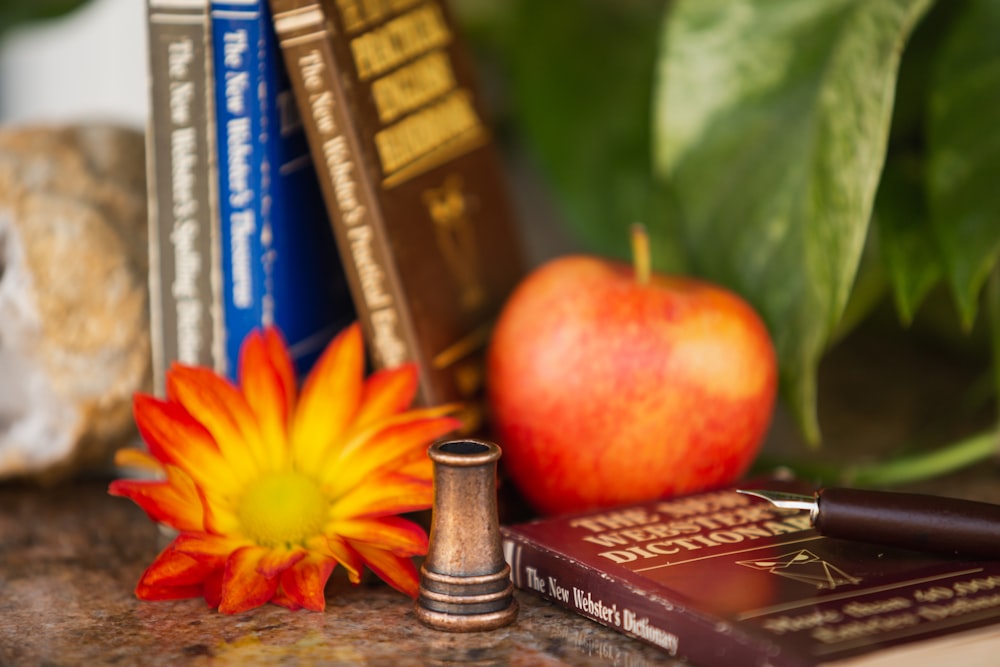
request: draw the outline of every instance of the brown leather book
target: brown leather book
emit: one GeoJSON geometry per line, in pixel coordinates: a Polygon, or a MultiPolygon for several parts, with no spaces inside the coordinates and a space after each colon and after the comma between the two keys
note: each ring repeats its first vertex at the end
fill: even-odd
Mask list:
{"type": "MultiPolygon", "coordinates": [[[[492,323],[505,299],[523,273],[521,254],[500,163],[476,87],[473,69],[444,3],[438,1],[270,0],[275,26],[324,191],[325,200],[374,364],[378,369],[416,361],[420,371],[420,399],[425,405],[457,401],[479,404],[483,385],[482,355],[492,323]]],[[[479,412],[469,412],[466,426],[476,428],[479,412]]]]}
{"type": "MultiPolygon", "coordinates": [[[[821,536],[811,527],[809,513],[778,509],[763,500],[725,489],[685,497],[500,527],[515,586],[539,594],[575,612],[702,667],[781,667],[836,666],[995,665],[1000,639],[1000,561],[950,557],[821,536]]],[[[746,487],[802,492],[802,485],[771,480],[746,487]]]]}

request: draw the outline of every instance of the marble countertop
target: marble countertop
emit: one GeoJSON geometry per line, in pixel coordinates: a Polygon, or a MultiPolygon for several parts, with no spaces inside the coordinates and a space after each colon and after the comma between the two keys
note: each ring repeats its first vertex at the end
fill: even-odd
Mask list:
{"type": "MultiPolygon", "coordinates": [[[[680,664],[663,653],[555,606],[535,596],[517,592],[520,613],[514,625],[490,632],[459,634],[434,631],[418,623],[411,600],[378,582],[356,586],[335,575],[328,587],[325,613],[294,612],[272,605],[229,617],[208,608],[201,599],[158,602],[137,601],[131,590],[165,541],[153,524],[130,501],[106,495],[107,480],[69,482],[50,489],[24,484],[0,484],[0,665],[43,665],[54,667],[77,665],[363,665],[404,667],[430,665],[629,667],[680,664]]],[[[924,485],[924,490],[1000,501],[997,472],[986,467],[924,485]]]]}
{"type": "MultiPolygon", "coordinates": [[[[457,634],[427,629],[416,620],[411,600],[380,583],[355,586],[336,575],[328,587],[325,613],[294,612],[272,605],[229,617],[208,608],[202,600],[139,602],[132,593],[139,576],[166,541],[133,503],[106,495],[106,480],[74,481],[49,489],[23,484],[0,485],[0,665],[45,665],[49,667],[84,665],[211,665],[438,666],[638,667],[679,664],[666,654],[557,607],[533,595],[517,592],[521,612],[515,624],[492,632],[457,634]]],[[[982,467],[922,485],[921,490],[1000,501],[997,471],[982,467]]]]}
{"type": "Polygon", "coordinates": [[[294,612],[272,605],[229,617],[208,608],[202,600],[145,602],[135,599],[132,588],[163,542],[154,525],[130,501],[106,495],[106,480],[69,482],[50,489],[18,484],[0,486],[0,665],[257,665],[359,665],[407,667],[429,665],[632,666],[672,664],[665,654],[527,594],[517,593],[521,611],[515,624],[492,632],[457,634],[427,629],[415,619],[411,600],[380,583],[355,586],[336,576],[327,589],[328,604],[325,613],[294,612]]]}

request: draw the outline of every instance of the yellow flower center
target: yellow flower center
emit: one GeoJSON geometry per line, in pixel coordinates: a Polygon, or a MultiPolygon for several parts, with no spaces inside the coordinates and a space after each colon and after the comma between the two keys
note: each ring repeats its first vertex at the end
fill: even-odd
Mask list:
{"type": "Polygon", "coordinates": [[[245,535],[260,545],[270,547],[299,545],[309,538],[322,533],[329,511],[329,502],[315,481],[295,471],[287,471],[270,474],[261,478],[249,486],[238,506],[237,514],[245,535]]]}

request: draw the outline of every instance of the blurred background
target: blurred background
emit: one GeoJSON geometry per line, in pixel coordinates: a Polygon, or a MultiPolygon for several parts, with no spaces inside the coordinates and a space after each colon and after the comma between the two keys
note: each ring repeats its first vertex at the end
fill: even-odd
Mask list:
{"type": "MultiPolygon", "coordinates": [[[[1000,301],[995,182],[1000,153],[994,119],[999,86],[927,89],[935,82],[959,81],[947,72],[977,72],[978,81],[994,82],[1000,61],[995,38],[977,39],[1000,19],[989,2],[892,0],[896,19],[860,2],[800,4],[785,1],[681,2],[672,23],[664,21],[667,0],[452,1],[474,49],[506,154],[529,257],[533,262],[578,249],[627,257],[626,227],[640,217],[651,228],[657,269],[698,274],[737,290],[763,312],[783,354],[784,404],[770,441],[782,461],[792,443],[791,458],[812,458],[822,431],[823,457],[852,461],[879,448],[885,460],[946,448],[976,433],[987,438],[931,470],[941,473],[988,457],[995,444],[1000,346],[1000,301]],[[880,84],[887,94],[892,128],[886,143],[872,142],[868,167],[881,186],[877,199],[839,217],[823,215],[833,199],[812,207],[808,186],[840,196],[827,168],[865,153],[850,135],[828,148],[830,162],[802,157],[796,133],[843,131],[880,84]],[[879,42],[904,51],[901,64],[866,80],[865,48],[879,42]],[[952,188],[949,173],[932,171],[956,155],[967,161],[968,189],[952,188]],[[782,205],[776,193],[801,205],[783,210],[792,244],[780,244],[769,219],[782,205]],[[816,64],[848,52],[858,65],[844,68],[843,85],[816,64]],[[808,289],[788,298],[784,285],[818,286],[832,295],[816,302],[808,289]],[[731,101],[701,94],[728,85],[733,89],[731,101]],[[859,17],[883,23],[869,35],[859,17]],[[821,99],[839,99],[836,111],[823,110],[821,99]],[[928,196],[937,210],[921,209],[928,196]],[[889,152],[884,178],[879,165],[889,152]]],[[[9,123],[111,121],[142,130],[147,112],[145,3],[138,0],[33,0],[0,7],[0,26],[15,25],[0,38],[0,122],[9,123]]],[[[855,176],[854,193],[867,188],[853,163],[839,169],[855,176]]],[[[876,63],[892,60],[891,48],[874,54],[876,63]]]]}
{"type": "Polygon", "coordinates": [[[146,111],[146,36],[144,3],[137,0],[92,0],[67,14],[47,20],[34,20],[17,24],[0,42],[0,118],[4,122],[78,121],[82,119],[109,120],[139,129],[144,126],[146,111]]]}

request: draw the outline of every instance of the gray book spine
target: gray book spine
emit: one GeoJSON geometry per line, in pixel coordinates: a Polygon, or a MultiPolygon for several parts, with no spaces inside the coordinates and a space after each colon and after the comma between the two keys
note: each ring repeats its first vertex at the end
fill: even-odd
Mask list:
{"type": "Polygon", "coordinates": [[[149,205],[150,273],[149,278],[154,381],[157,392],[163,393],[166,371],[172,362],[204,366],[224,372],[223,335],[217,194],[214,182],[215,158],[211,87],[210,28],[207,0],[147,0],[149,113],[146,138],[149,205]]]}

